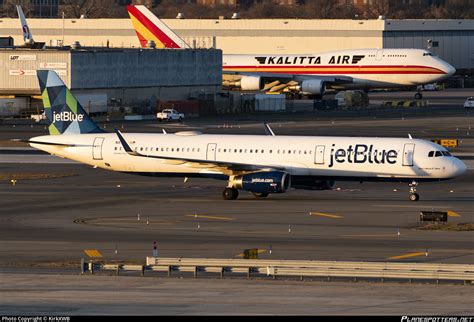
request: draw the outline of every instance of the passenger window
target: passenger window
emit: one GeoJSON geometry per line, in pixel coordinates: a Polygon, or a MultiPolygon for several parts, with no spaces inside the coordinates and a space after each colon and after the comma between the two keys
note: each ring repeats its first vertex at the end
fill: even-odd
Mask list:
{"type": "Polygon", "coordinates": [[[434,153],[434,151],[430,151],[428,154],[428,157],[433,157],[434,153]]]}
{"type": "Polygon", "coordinates": [[[442,155],[441,151],[436,151],[435,156],[436,157],[441,157],[442,155]]]}
{"type": "Polygon", "coordinates": [[[269,150],[270,155],[272,152],[272,150],[269,150]]]}
{"type": "Polygon", "coordinates": [[[240,148],[239,153],[242,153],[242,149],[241,150],[240,148]]]}
{"type": "Polygon", "coordinates": [[[291,150],[288,150],[288,154],[291,154],[291,150]]]}

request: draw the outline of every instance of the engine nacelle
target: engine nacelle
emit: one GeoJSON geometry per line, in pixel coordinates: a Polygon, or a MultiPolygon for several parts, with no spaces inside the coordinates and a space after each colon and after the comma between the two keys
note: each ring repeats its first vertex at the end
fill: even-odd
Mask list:
{"type": "Polygon", "coordinates": [[[261,171],[235,177],[233,183],[234,188],[252,192],[257,193],[283,193],[287,191],[291,185],[291,178],[290,174],[286,172],[274,171],[264,172],[266,171],[261,171]]]}
{"type": "Polygon", "coordinates": [[[325,82],[321,80],[317,79],[312,79],[308,80],[303,80],[300,87],[302,92],[307,94],[316,95],[322,95],[325,93],[326,87],[325,82]]]}
{"type": "Polygon", "coordinates": [[[331,190],[335,185],[335,181],[325,180],[318,180],[310,178],[306,179],[293,180],[291,186],[296,189],[311,190],[331,190]]]}
{"type": "Polygon", "coordinates": [[[263,82],[260,76],[243,76],[240,80],[240,86],[241,90],[248,91],[255,91],[259,90],[263,88],[262,84],[263,82]]]}

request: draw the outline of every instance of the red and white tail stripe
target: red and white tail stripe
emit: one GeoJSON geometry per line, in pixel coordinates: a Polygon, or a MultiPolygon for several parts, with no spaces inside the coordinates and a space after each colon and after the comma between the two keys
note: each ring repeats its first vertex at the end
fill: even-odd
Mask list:
{"type": "Polygon", "coordinates": [[[155,43],[157,48],[190,48],[188,44],[175,33],[146,7],[142,5],[128,5],[127,9],[134,28],[140,41],[141,47],[146,47],[149,40],[153,40],[155,43]]]}

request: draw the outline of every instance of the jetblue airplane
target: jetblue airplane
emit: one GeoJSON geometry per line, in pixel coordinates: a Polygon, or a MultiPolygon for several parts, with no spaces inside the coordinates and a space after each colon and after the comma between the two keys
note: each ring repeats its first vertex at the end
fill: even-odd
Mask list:
{"type": "Polygon", "coordinates": [[[189,131],[172,134],[122,133],[117,130],[113,133],[106,133],[93,122],[57,74],[51,70],[37,71],[46,116],[49,123],[49,135],[34,137],[27,141],[33,147],[55,155],[109,170],[141,175],[161,177],[200,177],[220,179],[227,182],[222,196],[227,200],[237,199],[239,190],[251,192],[258,198],[263,198],[273,193],[285,193],[292,187],[298,189],[330,189],[336,181],[383,181],[408,182],[410,188],[409,199],[416,202],[419,198],[416,189],[418,182],[451,179],[467,171],[464,163],[451,155],[444,147],[428,141],[409,138],[284,136],[275,135],[268,127],[268,135],[212,135],[189,131]]]}

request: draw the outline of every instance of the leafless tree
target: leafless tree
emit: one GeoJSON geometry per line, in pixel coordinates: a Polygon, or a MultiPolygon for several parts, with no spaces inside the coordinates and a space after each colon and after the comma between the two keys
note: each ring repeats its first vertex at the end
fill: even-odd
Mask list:
{"type": "Polygon", "coordinates": [[[114,0],[63,0],[58,12],[64,12],[65,16],[71,18],[79,18],[82,16],[89,18],[102,18],[115,16],[118,12],[113,9],[117,7],[114,0]],[[114,16],[110,13],[114,12],[114,16]]]}
{"type": "Polygon", "coordinates": [[[16,10],[16,5],[20,5],[26,17],[30,16],[31,6],[31,1],[29,0],[5,0],[2,9],[2,16],[11,17],[18,17],[17,8],[16,10]]]}

